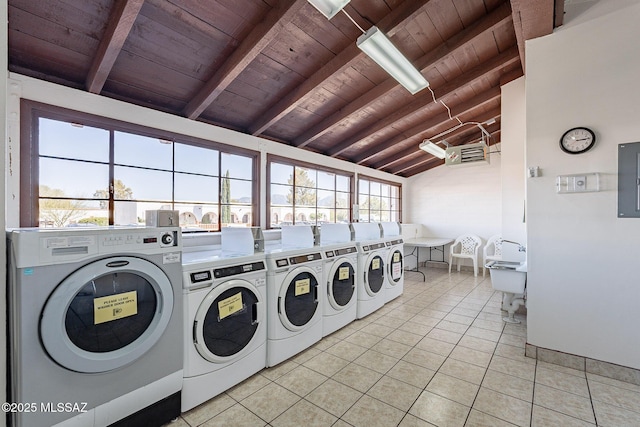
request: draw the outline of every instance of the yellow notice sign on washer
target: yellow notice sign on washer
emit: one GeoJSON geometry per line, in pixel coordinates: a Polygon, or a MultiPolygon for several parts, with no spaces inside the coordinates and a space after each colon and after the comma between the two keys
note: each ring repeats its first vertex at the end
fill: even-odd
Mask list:
{"type": "Polygon", "coordinates": [[[303,279],[301,280],[297,280],[295,283],[295,296],[299,296],[301,295],[308,294],[310,291],[310,279],[303,279]]]}
{"type": "Polygon", "coordinates": [[[396,252],[393,257],[393,262],[396,263],[400,262],[400,253],[396,252]]]}
{"type": "Polygon", "coordinates": [[[380,259],[378,258],[374,258],[376,259],[373,259],[371,264],[372,270],[376,270],[380,269],[380,259]]]}
{"type": "Polygon", "coordinates": [[[219,319],[223,319],[243,309],[242,294],[243,293],[239,292],[232,296],[218,302],[219,319]]]}
{"type": "Polygon", "coordinates": [[[349,277],[349,267],[340,267],[339,270],[339,275],[338,279],[341,281],[343,280],[347,280],[349,277]]]}
{"type": "Polygon", "coordinates": [[[94,324],[99,324],[119,319],[137,314],[137,290],[124,293],[116,294],[104,297],[100,297],[93,300],[94,304],[94,324]]]}

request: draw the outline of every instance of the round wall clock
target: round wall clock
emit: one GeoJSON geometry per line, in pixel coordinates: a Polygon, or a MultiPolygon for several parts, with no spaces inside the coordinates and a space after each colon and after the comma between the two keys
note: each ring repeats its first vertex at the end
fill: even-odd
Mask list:
{"type": "Polygon", "coordinates": [[[586,152],[594,146],[596,139],[594,132],[590,129],[585,127],[578,127],[567,130],[560,139],[560,148],[565,152],[571,154],[580,154],[586,152]]]}

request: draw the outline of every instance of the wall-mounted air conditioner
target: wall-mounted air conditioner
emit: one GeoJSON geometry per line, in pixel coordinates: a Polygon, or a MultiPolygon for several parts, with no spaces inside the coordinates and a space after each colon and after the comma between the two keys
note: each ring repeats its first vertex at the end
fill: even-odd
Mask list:
{"type": "Polygon", "coordinates": [[[466,145],[447,147],[445,155],[445,165],[450,166],[476,165],[489,164],[489,152],[488,147],[484,141],[479,141],[481,142],[466,145]]]}

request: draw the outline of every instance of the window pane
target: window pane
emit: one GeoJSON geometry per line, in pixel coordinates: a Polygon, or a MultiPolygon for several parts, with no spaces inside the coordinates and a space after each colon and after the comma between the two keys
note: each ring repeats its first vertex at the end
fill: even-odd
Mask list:
{"type": "Polygon", "coordinates": [[[218,178],[198,175],[175,173],[175,191],[174,196],[176,202],[199,202],[218,203],[218,178]]]}
{"type": "Polygon", "coordinates": [[[317,205],[319,207],[335,207],[335,192],[331,191],[323,190],[317,190],[317,200],[318,198],[317,205]]]}
{"type": "Polygon", "coordinates": [[[336,178],[336,189],[339,191],[351,192],[350,183],[350,178],[345,176],[337,175],[336,178]]]}
{"type": "Polygon", "coordinates": [[[335,218],[334,209],[328,208],[318,208],[317,210],[316,219],[316,223],[321,224],[321,223],[330,222],[334,222],[334,216],[335,218]]]}
{"type": "Polygon", "coordinates": [[[291,186],[272,184],[271,187],[271,191],[270,195],[271,199],[271,206],[291,206],[293,203],[293,187],[291,186]]]}
{"type": "Polygon", "coordinates": [[[318,184],[318,188],[330,190],[334,190],[336,185],[336,176],[335,174],[322,171],[318,171],[317,174],[318,184]]]}
{"type": "Polygon", "coordinates": [[[272,227],[279,227],[282,225],[293,225],[293,209],[290,207],[271,207],[270,221],[272,227]]]}
{"type": "Polygon", "coordinates": [[[398,211],[391,211],[390,214],[390,220],[393,221],[399,222],[400,220],[400,216],[398,211]]]}
{"type": "Polygon", "coordinates": [[[294,204],[297,206],[316,206],[316,190],[311,188],[297,187],[295,193],[295,199],[294,204]]]}
{"type": "Polygon", "coordinates": [[[363,209],[361,208],[359,212],[359,222],[369,222],[369,210],[367,209],[363,209]]]}
{"type": "Polygon", "coordinates": [[[38,122],[39,128],[39,154],[49,156],[105,162],[109,162],[109,131],[102,129],[86,126],[71,125],[71,123],[48,119],[44,118],[40,118],[38,122]]]}
{"type": "Polygon", "coordinates": [[[342,223],[346,223],[350,222],[349,215],[349,210],[341,209],[336,209],[335,214],[335,222],[342,223]]]}
{"type": "Polygon", "coordinates": [[[350,201],[350,193],[345,193],[337,192],[336,195],[336,207],[339,208],[347,208],[347,210],[350,206],[349,199],[350,201]]]}
{"type": "Polygon", "coordinates": [[[114,169],[114,176],[116,180],[122,181],[124,185],[132,189],[132,198],[139,200],[147,200],[168,201],[172,200],[172,172],[155,171],[128,167],[116,166],[114,169]]]}
{"type": "MultiPolygon", "coordinates": [[[[229,179],[228,181],[230,188],[230,199],[227,201],[232,204],[251,204],[252,200],[252,182],[248,181],[233,179],[229,179]]],[[[225,203],[225,200],[221,199],[221,203],[225,203]]],[[[223,177],[223,190],[225,180],[223,177]]]]}
{"type": "Polygon", "coordinates": [[[175,143],[175,170],[177,171],[194,173],[214,176],[218,176],[219,172],[218,161],[219,163],[219,152],[216,150],[185,144],[175,143]]]}
{"type": "Polygon", "coordinates": [[[399,190],[401,188],[396,186],[391,186],[391,197],[398,198],[399,198],[400,194],[399,190]]]}
{"type": "Polygon", "coordinates": [[[107,205],[99,201],[94,201],[66,199],[64,200],[43,198],[39,200],[39,227],[73,227],[108,226],[108,214],[107,205]]]}
{"type": "Polygon", "coordinates": [[[369,194],[369,181],[367,180],[360,179],[358,185],[358,192],[361,194],[369,194]]]}
{"type": "Polygon", "coordinates": [[[364,195],[360,194],[358,198],[358,201],[359,207],[361,211],[364,209],[369,209],[369,197],[364,195]]]}
{"type": "Polygon", "coordinates": [[[40,197],[64,197],[87,198],[99,198],[108,199],[109,177],[109,170],[108,165],[68,160],[64,160],[45,158],[40,158],[39,169],[40,197]]]}
{"type": "Polygon", "coordinates": [[[295,171],[296,175],[295,180],[294,186],[298,187],[316,188],[316,175],[317,171],[313,169],[304,168],[295,166],[295,171]]]}
{"type": "Polygon", "coordinates": [[[389,210],[390,206],[390,199],[386,198],[379,198],[379,209],[384,210],[389,210]]]}
{"type": "Polygon", "coordinates": [[[390,209],[393,210],[400,210],[400,206],[399,199],[392,198],[391,200],[390,198],[390,209]]]}
{"type": "Polygon", "coordinates": [[[219,213],[217,205],[205,204],[195,204],[181,203],[174,205],[174,209],[179,211],[179,218],[180,226],[183,227],[183,231],[218,231],[218,223],[219,213]]]}
{"type": "Polygon", "coordinates": [[[293,183],[293,166],[276,163],[270,163],[270,177],[271,183],[287,184],[292,185],[293,183]]]}
{"type": "MultiPolygon", "coordinates": [[[[314,219],[315,217],[315,208],[296,208],[295,213],[294,225],[300,225],[311,224],[314,219]]],[[[315,221],[312,223],[315,224],[315,221]]]]}
{"type": "Polygon", "coordinates": [[[222,155],[222,163],[221,172],[222,176],[226,176],[226,172],[228,171],[231,178],[238,178],[248,180],[253,180],[253,159],[249,157],[224,153],[222,155]]]}
{"type": "Polygon", "coordinates": [[[144,167],[167,170],[172,170],[173,164],[173,143],[164,141],[154,138],[116,131],[114,134],[114,149],[115,163],[119,164],[144,167]]]}
{"type": "Polygon", "coordinates": [[[380,216],[380,221],[385,222],[387,222],[391,220],[389,211],[381,211],[380,216]]]}
{"type": "Polygon", "coordinates": [[[377,182],[371,182],[370,185],[370,194],[373,195],[377,195],[377,196],[381,195],[381,184],[377,182]]]}
{"type": "Polygon", "coordinates": [[[391,196],[390,191],[390,185],[386,184],[382,184],[381,187],[381,195],[384,197],[389,197],[391,196]]]}

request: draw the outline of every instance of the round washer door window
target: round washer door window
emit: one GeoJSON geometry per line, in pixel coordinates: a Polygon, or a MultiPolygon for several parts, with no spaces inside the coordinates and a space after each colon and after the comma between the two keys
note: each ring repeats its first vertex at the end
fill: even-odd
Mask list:
{"type": "Polygon", "coordinates": [[[307,267],[298,267],[288,274],[282,284],[279,295],[278,302],[278,311],[280,319],[284,326],[291,331],[298,331],[304,328],[314,317],[318,309],[318,288],[319,282],[315,272],[311,269],[307,267]]]}
{"type": "Polygon", "coordinates": [[[376,296],[383,286],[385,273],[384,272],[384,261],[380,255],[374,253],[369,256],[366,265],[367,270],[365,273],[365,290],[371,297],[376,296]]]}
{"type": "Polygon", "coordinates": [[[395,285],[399,283],[403,276],[403,254],[401,250],[397,249],[391,249],[388,260],[388,272],[389,282],[391,285],[395,285]]]}
{"type": "Polygon", "coordinates": [[[355,293],[355,271],[353,263],[351,261],[338,259],[333,265],[328,278],[329,280],[327,284],[328,300],[331,306],[336,310],[342,310],[352,301],[355,293]]]}
{"type": "Polygon", "coordinates": [[[58,285],[45,304],[40,323],[41,339],[46,351],[55,362],[68,369],[79,372],[93,373],[110,371],[128,364],[142,356],[160,339],[168,324],[173,311],[173,287],[166,275],[159,267],[149,261],[134,257],[112,257],[87,264],[74,272],[58,285]]]}
{"type": "Polygon", "coordinates": [[[264,302],[257,288],[248,281],[238,279],[226,282],[216,287],[207,294],[197,311],[195,318],[194,336],[196,347],[201,356],[212,362],[219,363],[228,362],[241,357],[252,348],[250,344],[263,323],[264,314],[263,312],[264,302]]]}

